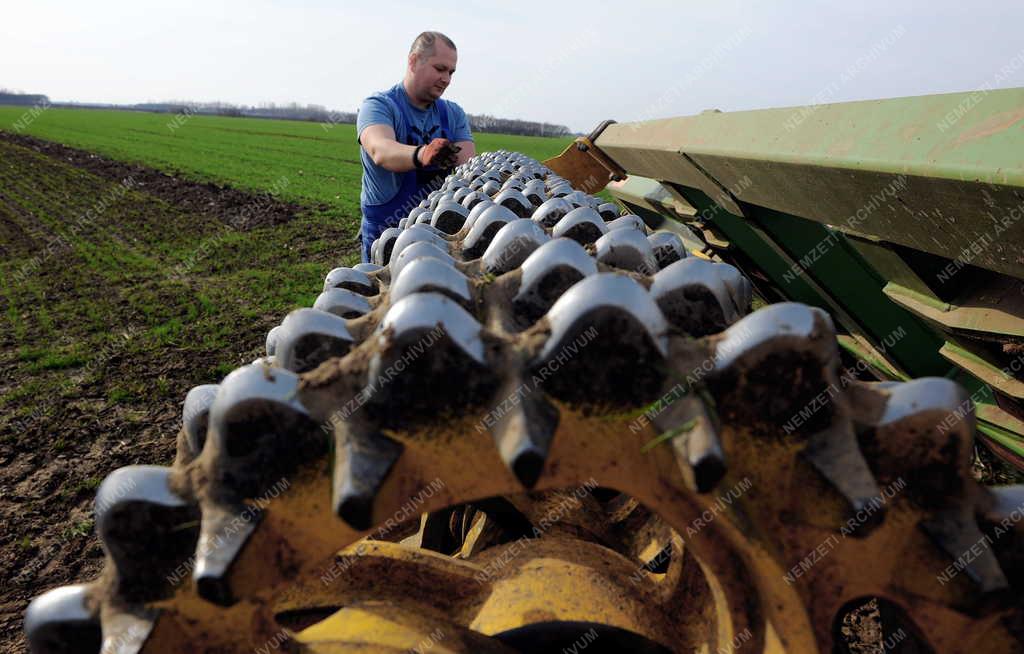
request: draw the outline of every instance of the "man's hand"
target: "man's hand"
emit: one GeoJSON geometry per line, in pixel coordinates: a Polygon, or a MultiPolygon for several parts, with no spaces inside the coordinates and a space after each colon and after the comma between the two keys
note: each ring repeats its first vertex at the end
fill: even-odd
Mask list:
{"type": "Polygon", "coordinates": [[[436,166],[442,168],[450,168],[454,166],[457,160],[457,155],[461,148],[447,139],[441,138],[435,138],[428,144],[419,149],[418,156],[419,162],[424,166],[436,166]]]}

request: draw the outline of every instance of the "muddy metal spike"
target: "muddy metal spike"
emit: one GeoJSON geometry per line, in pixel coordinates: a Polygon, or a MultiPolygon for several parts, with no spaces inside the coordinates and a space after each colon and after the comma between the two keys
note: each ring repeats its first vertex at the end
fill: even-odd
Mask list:
{"type": "Polygon", "coordinates": [[[433,220],[433,211],[428,210],[418,215],[418,216],[414,222],[412,223],[416,225],[430,226],[433,220]]]}
{"type": "Polygon", "coordinates": [[[494,202],[487,196],[482,196],[479,200],[474,203],[463,226],[463,230],[468,233],[484,211],[490,206],[494,206],[494,202]]]}
{"type": "Polygon", "coordinates": [[[673,263],[655,274],[650,292],[665,316],[672,324],[691,336],[703,336],[721,331],[738,320],[743,315],[737,312],[732,296],[727,287],[724,270],[720,265],[699,258],[689,258],[673,263]]]}
{"type": "Polygon", "coordinates": [[[532,202],[522,193],[518,190],[513,188],[507,188],[498,193],[494,198],[494,202],[508,208],[520,218],[526,218],[530,216],[534,208],[532,202]]]}
{"type": "Polygon", "coordinates": [[[612,221],[620,216],[620,209],[615,203],[608,202],[600,204],[597,208],[597,210],[605,221],[612,221]]]}
{"type": "Polygon", "coordinates": [[[281,326],[276,326],[269,330],[266,337],[265,347],[266,355],[271,357],[274,356],[276,350],[277,336],[281,326]]]}
{"type": "Polygon", "coordinates": [[[275,359],[276,365],[294,372],[303,372],[314,369],[327,359],[338,356],[342,356],[349,351],[355,339],[346,326],[346,321],[337,315],[319,309],[303,308],[290,312],[282,322],[275,359]]]}
{"type": "Polygon", "coordinates": [[[453,200],[440,203],[434,211],[430,223],[432,226],[447,234],[455,234],[462,228],[468,215],[468,210],[462,205],[453,200]]]}
{"type": "Polygon", "coordinates": [[[389,227],[383,231],[377,239],[371,244],[370,255],[371,261],[375,264],[382,266],[386,264],[390,257],[391,251],[398,236],[402,230],[397,227],[389,227]]]}
{"type": "Polygon", "coordinates": [[[427,229],[425,225],[417,224],[408,227],[399,234],[393,247],[390,260],[394,260],[400,256],[404,249],[417,242],[426,242],[431,244],[445,252],[449,251],[448,242],[434,230],[427,229]]]}
{"type": "Polygon", "coordinates": [[[477,191],[469,191],[464,197],[461,203],[467,210],[471,211],[475,208],[482,202],[487,201],[488,204],[493,203],[487,195],[477,191]]]}
{"type": "Polygon", "coordinates": [[[620,229],[631,229],[640,231],[646,235],[647,229],[645,224],[642,219],[635,215],[631,214],[627,214],[616,218],[611,221],[607,222],[608,231],[620,229]]]}
{"type": "Polygon", "coordinates": [[[559,420],[559,412],[546,398],[542,392],[532,392],[531,382],[516,374],[498,389],[496,406],[500,406],[509,397],[518,398],[511,410],[492,412],[485,420],[494,439],[501,459],[525,488],[533,488],[543,471],[559,420]]]}
{"type": "Polygon", "coordinates": [[[150,601],[168,596],[171,590],[167,574],[187,558],[196,544],[196,530],[186,526],[198,517],[198,508],[170,489],[171,467],[138,465],[120,468],[109,474],[99,487],[95,500],[95,521],[98,538],[116,573],[118,597],[133,601],[150,601]],[[153,554],[158,551],[163,555],[158,558],[153,554]]]}
{"type": "Polygon", "coordinates": [[[498,230],[482,256],[482,268],[492,274],[499,275],[520,266],[527,257],[539,247],[550,240],[548,234],[535,222],[525,219],[519,219],[510,222],[498,230]]]}
{"type": "MultiPolygon", "coordinates": [[[[461,186],[454,191],[453,200],[455,202],[461,204],[467,195],[473,192],[472,190],[468,188],[468,184],[464,186],[461,186]]],[[[459,181],[464,184],[461,180],[459,181]]]]}
{"type": "MultiPolygon", "coordinates": [[[[573,205],[562,197],[552,197],[539,205],[530,218],[542,226],[548,228],[552,227],[567,214],[574,209],[573,205]]],[[[551,196],[555,196],[552,190],[551,196]]]]}
{"type": "Polygon", "coordinates": [[[499,181],[491,180],[486,181],[479,190],[489,196],[493,197],[500,192],[501,188],[499,181]]]}
{"type": "Polygon", "coordinates": [[[443,192],[433,192],[427,197],[430,201],[429,207],[431,211],[435,211],[443,202],[449,202],[453,201],[454,193],[452,192],[445,191],[443,192]]]}
{"type": "MultiPolygon", "coordinates": [[[[414,293],[393,304],[378,327],[380,341],[392,347],[401,347],[416,341],[433,330],[441,328],[454,344],[479,364],[485,365],[485,351],[481,335],[482,327],[471,314],[449,298],[436,293],[414,293]]],[[[377,387],[377,377],[384,371],[380,370],[382,363],[378,355],[371,364],[370,382],[377,387]]]]}
{"type": "Polygon", "coordinates": [[[321,293],[314,302],[313,309],[332,314],[345,319],[350,319],[358,317],[367,313],[371,310],[371,306],[366,297],[345,289],[333,288],[321,293]]]}
{"type": "Polygon", "coordinates": [[[879,477],[886,482],[896,476],[908,486],[906,491],[917,503],[935,511],[919,525],[952,560],[959,563],[982,595],[1008,589],[1008,582],[991,548],[971,548],[986,539],[976,523],[974,506],[965,500],[972,456],[975,419],[971,401],[964,389],[949,379],[932,377],[888,385],[884,389],[887,401],[873,432],[861,435],[862,448],[871,453],[879,477]],[[914,434],[914,439],[898,438],[903,434],[914,434]]]}
{"type": "Polygon", "coordinates": [[[596,257],[599,262],[622,269],[634,271],[649,275],[654,274],[658,269],[653,249],[644,232],[634,229],[612,229],[595,242],[596,257]]]}
{"type": "Polygon", "coordinates": [[[478,258],[482,255],[498,231],[506,224],[519,219],[510,209],[501,205],[496,204],[486,207],[473,224],[463,242],[463,258],[467,260],[478,258]]]}
{"type": "Polygon", "coordinates": [[[591,207],[579,207],[569,212],[554,225],[551,235],[556,238],[561,237],[569,238],[583,245],[593,243],[609,231],[599,213],[591,207]]]}
{"type": "Polygon", "coordinates": [[[33,599],[26,610],[24,628],[30,654],[96,654],[100,651],[102,640],[100,620],[89,598],[89,587],[85,585],[71,585],[52,589],[33,599]]]}
{"type": "Polygon", "coordinates": [[[382,485],[404,449],[401,444],[381,434],[364,435],[354,432],[343,422],[335,425],[335,453],[333,477],[333,505],[335,514],[356,530],[364,531],[373,526],[373,508],[375,499],[382,485]]]}
{"type": "Polygon", "coordinates": [[[413,261],[423,258],[436,258],[446,263],[451,266],[454,266],[455,262],[451,255],[430,242],[424,241],[413,243],[413,244],[403,250],[389,265],[390,273],[393,280],[401,276],[402,270],[413,261]]]}
{"type": "Polygon", "coordinates": [[[367,262],[363,262],[353,266],[353,269],[368,274],[381,270],[384,267],[381,265],[367,262]]]}
{"type": "Polygon", "coordinates": [[[375,284],[366,273],[349,268],[339,267],[330,271],[326,277],[323,290],[331,288],[342,288],[350,290],[363,295],[377,295],[377,290],[375,284]]]}
{"type": "Polygon", "coordinates": [[[654,251],[655,257],[658,263],[659,267],[663,269],[672,264],[688,257],[685,246],[681,238],[676,233],[665,231],[658,231],[647,237],[654,251]]]}
{"type": "Polygon", "coordinates": [[[220,386],[216,384],[207,384],[193,387],[187,394],[183,406],[182,414],[183,430],[185,435],[186,457],[181,463],[186,464],[200,454],[205,443],[208,424],[209,412],[220,386]]]}
{"type": "Polygon", "coordinates": [[[686,483],[695,492],[704,494],[713,490],[726,472],[725,456],[714,420],[701,398],[691,393],[667,403],[663,408],[661,404],[656,405],[657,412],[651,420],[662,434],[673,434],[671,442],[686,483]]]}
{"type": "Polygon", "coordinates": [[[438,292],[468,307],[472,301],[472,291],[468,279],[448,262],[437,258],[424,257],[415,260],[403,267],[389,289],[388,300],[391,305],[415,293],[426,292],[438,292]]]}
{"type": "Polygon", "coordinates": [[[574,337],[581,329],[580,324],[588,321],[590,313],[602,309],[608,309],[629,315],[645,330],[655,348],[663,356],[668,356],[668,324],[657,305],[645,289],[631,277],[615,273],[600,273],[588,277],[573,286],[557,300],[547,314],[551,330],[551,334],[538,354],[537,362],[541,364],[550,359],[563,346],[566,339],[574,337]]]}
{"type": "Polygon", "coordinates": [[[521,266],[522,273],[518,289],[513,299],[514,304],[524,315],[532,320],[544,314],[565,291],[580,280],[598,272],[594,259],[588,255],[584,248],[574,241],[566,238],[557,238],[545,243],[528,256],[521,266]]]}

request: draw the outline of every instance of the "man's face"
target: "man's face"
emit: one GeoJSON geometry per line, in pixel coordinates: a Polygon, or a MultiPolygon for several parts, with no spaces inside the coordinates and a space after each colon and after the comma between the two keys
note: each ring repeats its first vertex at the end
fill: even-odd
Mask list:
{"type": "Polygon", "coordinates": [[[457,62],[457,52],[438,39],[435,43],[435,51],[433,55],[425,57],[410,56],[410,67],[412,72],[414,85],[417,90],[420,99],[424,101],[434,101],[440,98],[449,84],[455,71],[457,62]]]}

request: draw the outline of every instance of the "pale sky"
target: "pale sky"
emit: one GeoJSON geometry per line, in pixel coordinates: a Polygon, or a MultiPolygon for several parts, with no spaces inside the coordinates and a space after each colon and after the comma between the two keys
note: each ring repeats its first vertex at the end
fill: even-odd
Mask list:
{"type": "Polygon", "coordinates": [[[445,97],[456,101],[468,112],[565,124],[575,131],[588,131],[606,117],[625,121],[694,114],[713,107],[724,111],[1019,86],[1024,86],[1024,3],[1019,0],[932,0],[835,2],[790,0],[754,3],[735,0],[594,2],[462,1],[453,3],[236,0],[174,0],[158,3],[142,0],[4,1],[0,13],[0,86],[49,95],[52,100],[127,103],[180,99],[248,104],[300,102],[353,112],[365,96],[400,80],[411,39],[425,28],[446,32],[458,44],[459,67],[445,97]]]}

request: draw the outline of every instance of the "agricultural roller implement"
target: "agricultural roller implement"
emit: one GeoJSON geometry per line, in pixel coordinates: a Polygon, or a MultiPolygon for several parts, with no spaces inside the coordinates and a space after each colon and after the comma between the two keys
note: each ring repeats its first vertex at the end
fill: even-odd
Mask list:
{"type": "Polygon", "coordinates": [[[32,652],[56,652],[771,652],[1019,652],[1024,646],[1024,487],[983,487],[970,474],[976,436],[1011,461],[1020,441],[1012,384],[992,375],[1019,346],[1020,226],[961,266],[959,248],[1021,202],[1020,133],[1005,112],[1024,105],[1024,91],[993,92],[936,138],[931,125],[963,101],[950,96],[604,125],[548,163],[505,151],[481,154],[455,170],[440,188],[372,245],[372,262],[329,271],[314,307],[295,310],[267,335],[267,356],[187,394],[173,466],[132,466],[111,472],[96,494],[96,526],[107,558],[103,574],[91,583],[54,589],[33,600],[24,623],[32,652]],[[945,260],[958,267],[948,286],[932,288],[945,260]],[[610,182],[619,205],[593,195],[610,182]]]}

